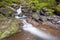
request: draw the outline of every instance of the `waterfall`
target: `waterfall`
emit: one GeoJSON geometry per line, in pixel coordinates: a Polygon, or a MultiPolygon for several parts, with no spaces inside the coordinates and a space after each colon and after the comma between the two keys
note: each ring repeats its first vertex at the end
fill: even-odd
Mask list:
{"type": "MultiPolygon", "coordinates": [[[[24,15],[21,17],[16,16],[14,17],[19,19],[19,17],[21,21],[22,19],[23,24],[24,24],[22,28],[24,30],[31,33],[32,34],[41,38],[48,40],[55,40],[57,39],[53,36],[46,33],[35,27],[31,24],[27,22],[25,18],[27,16],[24,15]]],[[[20,8],[16,10],[18,15],[19,14],[22,12],[21,9],[22,6],[20,6],[20,8]]]]}
{"type": "Polygon", "coordinates": [[[20,8],[16,10],[18,15],[19,14],[22,12],[21,9],[22,6],[20,4],[20,8]]]}

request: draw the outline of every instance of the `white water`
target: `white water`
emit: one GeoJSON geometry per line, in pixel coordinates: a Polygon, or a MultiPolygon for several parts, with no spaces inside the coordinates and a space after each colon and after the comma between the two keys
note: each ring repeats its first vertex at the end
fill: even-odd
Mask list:
{"type": "MultiPolygon", "coordinates": [[[[27,31],[28,32],[32,33],[32,34],[44,39],[49,40],[55,40],[57,39],[53,36],[46,33],[35,27],[31,24],[29,23],[24,19],[26,16],[23,15],[22,17],[15,16],[15,18],[21,18],[23,19],[21,19],[24,25],[23,26],[23,30],[27,31]]],[[[21,12],[21,6],[18,10],[17,8],[17,14],[20,14],[21,12]]]]}
{"type": "Polygon", "coordinates": [[[15,11],[17,11],[17,15],[18,14],[22,13],[21,8],[22,6],[20,4],[20,8],[15,11]]]}

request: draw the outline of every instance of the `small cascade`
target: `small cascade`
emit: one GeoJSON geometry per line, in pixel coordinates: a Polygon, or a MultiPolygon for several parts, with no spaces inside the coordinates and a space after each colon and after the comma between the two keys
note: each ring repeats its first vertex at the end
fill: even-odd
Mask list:
{"type": "Polygon", "coordinates": [[[25,18],[23,21],[24,27],[23,25],[23,30],[24,30],[33,34],[34,35],[47,40],[55,40],[55,37],[44,32],[35,27],[31,24],[26,22],[25,18]]]}
{"type": "MultiPolygon", "coordinates": [[[[55,40],[57,39],[53,36],[46,33],[35,27],[31,24],[27,22],[25,18],[27,17],[24,15],[22,17],[16,16],[14,17],[19,19],[22,20],[23,24],[24,24],[22,28],[23,30],[29,32],[34,35],[47,40],[55,40]]],[[[21,11],[22,13],[21,8],[23,6],[20,6],[20,8],[16,10],[18,12],[16,13],[20,15],[21,11]]]]}
{"type": "Polygon", "coordinates": [[[20,4],[20,8],[16,10],[18,15],[21,13],[22,13],[21,8],[22,6],[20,4]]]}

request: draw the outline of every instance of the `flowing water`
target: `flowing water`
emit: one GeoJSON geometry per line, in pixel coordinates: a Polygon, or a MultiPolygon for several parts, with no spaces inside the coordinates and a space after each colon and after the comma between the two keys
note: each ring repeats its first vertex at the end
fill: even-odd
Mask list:
{"type": "MultiPolygon", "coordinates": [[[[31,24],[27,22],[25,18],[27,16],[23,15],[22,17],[16,16],[14,17],[17,18],[19,19],[19,17],[21,21],[22,19],[23,24],[24,24],[22,28],[23,30],[28,32],[38,37],[48,40],[56,40],[57,38],[53,36],[42,31],[31,24]]],[[[21,11],[21,5],[20,8],[16,10],[17,12],[17,14],[19,14],[23,11],[21,11]]]]}

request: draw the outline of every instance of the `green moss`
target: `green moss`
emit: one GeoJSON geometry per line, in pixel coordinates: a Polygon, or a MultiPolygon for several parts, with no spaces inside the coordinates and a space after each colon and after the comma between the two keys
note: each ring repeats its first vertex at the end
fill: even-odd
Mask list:
{"type": "Polygon", "coordinates": [[[58,5],[57,5],[55,9],[59,12],[60,12],[60,4],[58,5]]]}
{"type": "Polygon", "coordinates": [[[1,13],[0,16],[0,20],[4,20],[5,19],[5,15],[4,17],[1,13]]]}
{"type": "Polygon", "coordinates": [[[5,17],[1,14],[0,13],[0,18],[4,18],[5,17]]]}
{"type": "Polygon", "coordinates": [[[6,29],[5,32],[2,33],[0,37],[0,39],[1,39],[10,35],[10,34],[14,34],[16,31],[16,30],[20,29],[15,25],[14,24],[11,28],[10,26],[10,29],[6,29]]]}
{"type": "Polygon", "coordinates": [[[52,15],[54,11],[55,10],[49,9],[48,11],[50,15],[52,15]]]}
{"type": "Polygon", "coordinates": [[[19,19],[11,18],[8,19],[8,18],[5,19],[4,17],[4,20],[0,20],[0,39],[3,39],[4,38],[17,32],[20,30],[21,30],[20,27],[22,23],[19,19]],[[2,27],[3,27],[3,28],[2,29],[2,27]],[[4,31],[3,32],[3,30],[4,30],[4,31]]]}
{"type": "Polygon", "coordinates": [[[13,34],[20,28],[16,26],[18,25],[13,25],[11,28],[11,30],[9,30],[11,34],[13,34]]]}
{"type": "Polygon", "coordinates": [[[5,32],[1,34],[0,39],[4,38],[5,37],[11,33],[7,30],[5,32]]]}
{"type": "Polygon", "coordinates": [[[10,9],[10,12],[9,10],[7,16],[9,16],[13,14],[14,12],[13,13],[10,9]]]}

